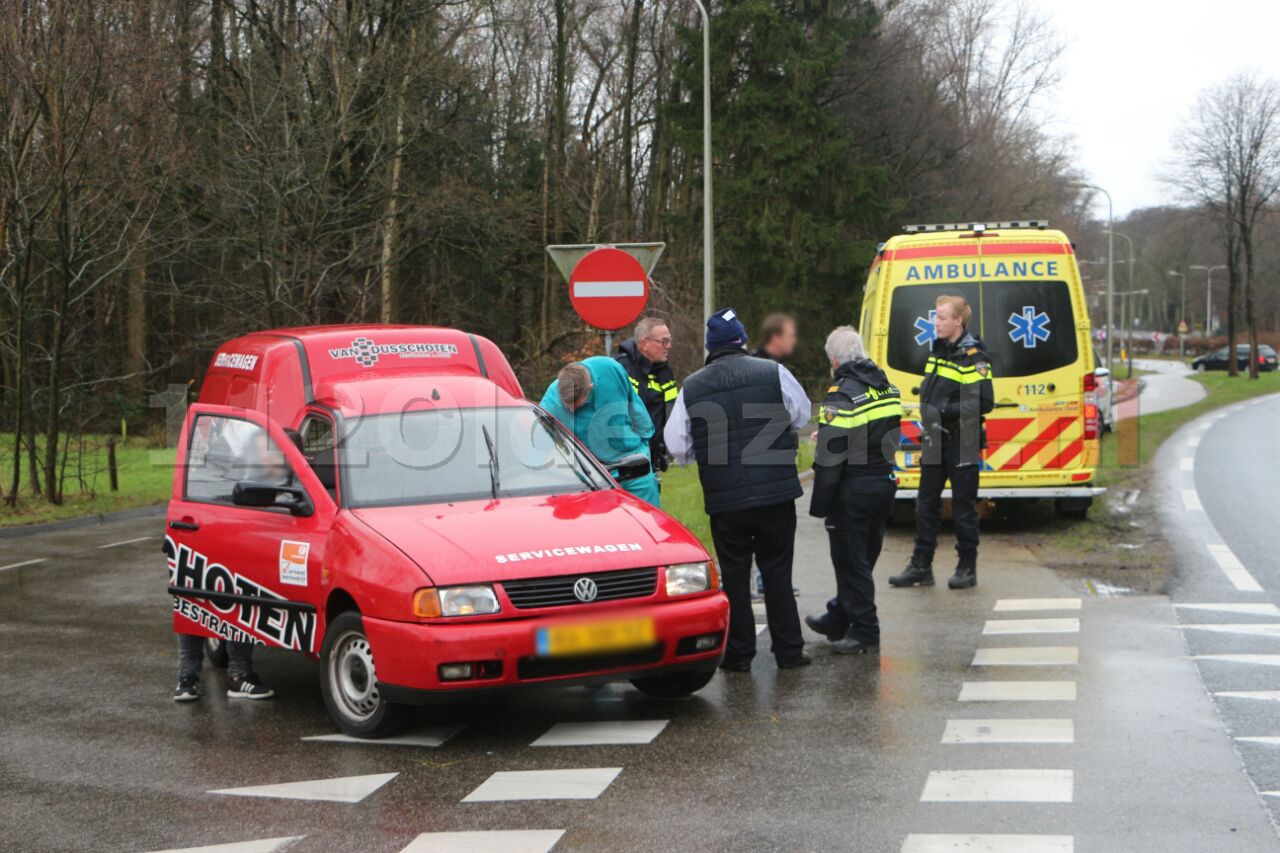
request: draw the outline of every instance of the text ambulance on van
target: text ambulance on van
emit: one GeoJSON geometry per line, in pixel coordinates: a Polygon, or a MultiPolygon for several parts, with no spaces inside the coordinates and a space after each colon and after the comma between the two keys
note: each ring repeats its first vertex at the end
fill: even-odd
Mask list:
{"type": "Polygon", "coordinates": [[[320,689],[333,720],[348,734],[369,737],[390,733],[403,717],[403,705],[532,684],[629,681],[648,695],[686,696],[708,683],[723,655],[729,609],[712,560],[697,539],[674,519],[617,486],[618,469],[607,470],[552,417],[526,400],[507,360],[491,341],[453,329],[403,326],[335,326],[258,332],[227,342],[215,354],[196,403],[189,408],[179,445],[165,540],[175,632],[280,647],[320,660],[320,689]]]}
{"type": "MultiPolygon", "coordinates": [[[[936,299],[945,293],[965,297],[974,312],[969,331],[983,340],[990,358],[996,408],[984,421],[988,445],[984,451],[979,496],[997,498],[1053,498],[1059,513],[1082,518],[1100,488],[1092,486],[1099,460],[1101,431],[1096,395],[1102,393],[1095,376],[1087,305],[1072,244],[1063,232],[1049,229],[1044,221],[911,226],[882,245],[868,277],[860,326],[870,354],[902,390],[905,407],[918,409],[919,389],[935,334],[933,324],[936,299]]],[[[897,462],[902,483],[899,499],[913,499],[919,481],[919,418],[905,420],[897,462]]]]}

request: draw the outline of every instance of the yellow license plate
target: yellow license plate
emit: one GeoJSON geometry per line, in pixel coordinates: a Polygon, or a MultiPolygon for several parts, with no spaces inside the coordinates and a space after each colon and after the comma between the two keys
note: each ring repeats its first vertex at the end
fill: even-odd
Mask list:
{"type": "Polygon", "coordinates": [[[653,620],[647,616],[622,620],[552,626],[538,629],[536,633],[537,652],[539,656],[569,656],[629,650],[648,646],[656,642],[653,620]]]}

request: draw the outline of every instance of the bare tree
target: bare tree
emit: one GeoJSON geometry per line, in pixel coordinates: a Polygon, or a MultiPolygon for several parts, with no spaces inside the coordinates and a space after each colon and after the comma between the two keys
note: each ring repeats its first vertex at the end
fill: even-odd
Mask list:
{"type": "Polygon", "coordinates": [[[1242,73],[1204,91],[1197,101],[1185,130],[1174,141],[1179,163],[1167,180],[1189,201],[1208,210],[1218,222],[1228,267],[1228,363],[1231,376],[1239,373],[1235,353],[1240,294],[1243,289],[1245,319],[1248,327],[1251,378],[1258,378],[1258,320],[1254,304],[1254,288],[1258,273],[1257,229],[1280,188],[1280,86],[1274,81],[1242,73]]]}

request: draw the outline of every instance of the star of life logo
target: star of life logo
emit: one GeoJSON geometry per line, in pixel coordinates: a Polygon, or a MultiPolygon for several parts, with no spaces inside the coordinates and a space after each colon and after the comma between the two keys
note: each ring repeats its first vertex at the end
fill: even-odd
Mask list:
{"type": "Polygon", "coordinates": [[[1012,328],[1009,334],[1010,339],[1028,349],[1035,348],[1038,342],[1049,340],[1051,333],[1048,327],[1050,320],[1049,316],[1043,311],[1037,312],[1036,306],[1024,306],[1020,314],[1015,312],[1011,314],[1008,321],[1012,328]]]}
{"type": "Polygon", "coordinates": [[[373,340],[362,336],[353,340],[350,346],[328,350],[329,357],[336,360],[352,358],[362,367],[372,367],[377,364],[381,356],[396,356],[402,358],[448,358],[458,354],[458,349],[454,344],[431,343],[412,343],[378,344],[373,340]]]}
{"type": "Polygon", "coordinates": [[[915,320],[914,327],[919,333],[915,336],[915,343],[920,346],[931,345],[936,339],[936,329],[934,324],[936,317],[936,310],[930,310],[927,317],[919,317],[915,320]]]}

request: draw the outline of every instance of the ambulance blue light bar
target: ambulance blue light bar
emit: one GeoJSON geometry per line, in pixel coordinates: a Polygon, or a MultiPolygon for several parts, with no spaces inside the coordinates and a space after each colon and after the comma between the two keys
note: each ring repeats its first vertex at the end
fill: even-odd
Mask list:
{"type": "Polygon", "coordinates": [[[941,224],[906,225],[903,229],[905,233],[910,234],[965,231],[984,232],[990,229],[1012,230],[1017,229],[1034,229],[1043,230],[1049,227],[1049,220],[1028,220],[1024,221],[1008,221],[984,223],[980,222],[941,224]]]}

